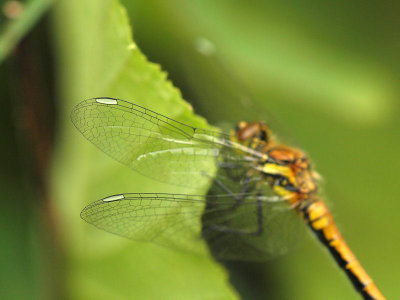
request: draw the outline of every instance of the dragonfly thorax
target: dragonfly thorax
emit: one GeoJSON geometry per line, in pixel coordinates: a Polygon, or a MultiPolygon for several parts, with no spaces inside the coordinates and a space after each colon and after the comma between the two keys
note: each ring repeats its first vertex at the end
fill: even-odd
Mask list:
{"type": "Polygon", "coordinates": [[[300,150],[282,145],[278,145],[276,146],[272,146],[265,152],[268,156],[268,163],[265,163],[262,171],[266,176],[273,174],[282,178],[274,187],[274,190],[280,195],[292,198],[295,203],[303,200],[310,199],[313,194],[317,191],[317,180],[318,176],[316,172],[312,170],[312,168],[310,160],[306,154],[300,150]]]}

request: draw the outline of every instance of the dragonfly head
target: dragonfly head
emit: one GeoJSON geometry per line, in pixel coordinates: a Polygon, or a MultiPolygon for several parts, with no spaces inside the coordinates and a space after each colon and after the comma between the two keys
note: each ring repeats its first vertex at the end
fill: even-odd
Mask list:
{"type": "Polygon", "coordinates": [[[255,148],[261,144],[266,144],[270,143],[271,137],[270,130],[266,124],[262,122],[250,122],[240,121],[236,127],[234,135],[238,142],[252,148],[255,148]]]}

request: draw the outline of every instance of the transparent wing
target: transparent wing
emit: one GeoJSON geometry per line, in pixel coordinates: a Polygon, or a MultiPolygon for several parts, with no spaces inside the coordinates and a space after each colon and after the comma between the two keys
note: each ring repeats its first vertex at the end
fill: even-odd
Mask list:
{"type": "Polygon", "coordinates": [[[212,254],[218,259],[259,261],[268,259],[275,256],[285,254],[296,238],[296,231],[299,227],[300,219],[284,200],[276,197],[257,196],[253,193],[228,195],[210,195],[204,196],[196,195],[160,194],[138,194],[134,193],[111,196],[93,203],[84,208],[81,214],[82,218],[100,229],[134,240],[151,242],[172,248],[202,254],[207,253],[207,244],[212,254]],[[243,198],[239,203],[235,198],[243,198]]]}
{"type": "Polygon", "coordinates": [[[232,162],[250,167],[257,156],[262,155],[251,149],[235,143],[229,140],[229,136],[216,132],[203,130],[186,125],[142,107],[123,100],[108,98],[87,99],[75,106],[71,114],[72,121],[76,127],[84,136],[101,150],[123,164],[151,178],[180,186],[187,186],[200,185],[208,183],[218,168],[220,163],[232,162]]]}

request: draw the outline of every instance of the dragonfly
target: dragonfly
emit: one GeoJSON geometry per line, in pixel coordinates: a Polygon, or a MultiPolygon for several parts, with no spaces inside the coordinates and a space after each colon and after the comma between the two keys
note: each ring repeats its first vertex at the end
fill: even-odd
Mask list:
{"type": "Polygon", "coordinates": [[[100,229],[133,240],[151,242],[164,246],[196,253],[209,253],[217,259],[226,260],[262,261],[286,253],[295,241],[301,222],[305,223],[327,249],[364,299],[385,299],[371,278],[363,268],[341,235],[327,206],[318,195],[318,174],[312,167],[310,159],[303,151],[280,143],[265,122],[240,122],[230,134],[206,130],[187,125],[143,107],[120,99],[104,97],[88,99],[79,103],[73,108],[71,115],[72,122],[84,137],[109,156],[128,167],[152,179],[182,187],[204,186],[209,190],[206,195],[155,193],[128,193],[109,196],[88,205],[81,211],[81,218],[100,229]]]}

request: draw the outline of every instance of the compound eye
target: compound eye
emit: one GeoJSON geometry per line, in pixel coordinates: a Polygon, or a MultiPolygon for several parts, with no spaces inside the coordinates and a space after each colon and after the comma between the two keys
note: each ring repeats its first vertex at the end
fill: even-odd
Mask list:
{"type": "Polygon", "coordinates": [[[258,127],[255,123],[251,123],[249,124],[244,122],[240,122],[238,125],[239,129],[237,132],[237,136],[240,141],[248,141],[252,139],[256,136],[258,135],[258,131],[259,131],[258,127]]]}
{"type": "Polygon", "coordinates": [[[241,141],[250,141],[254,139],[256,139],[260,141],[269,142],[270,135],[269,130],[269,128],[262,122],[257,122],[247,123],[242,121],[238,124],[236,128],[236,132],[237,138],[241,141]]]}

